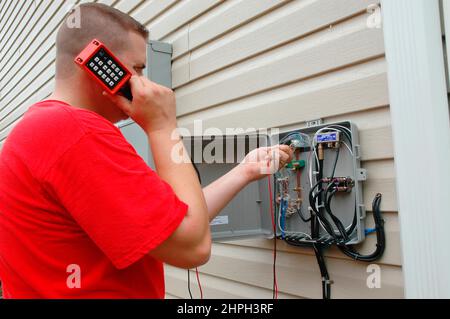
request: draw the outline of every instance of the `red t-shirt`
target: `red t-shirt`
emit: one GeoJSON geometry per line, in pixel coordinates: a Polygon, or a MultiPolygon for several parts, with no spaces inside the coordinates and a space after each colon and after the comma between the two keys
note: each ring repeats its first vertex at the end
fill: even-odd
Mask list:
{"type": "Polygon", "coordinates": [[[0,279],[3,285],[3,295],[7,298],[165,298],[163,263],[147,254],[170,236],[180,224],[187,211],[187,205],[179,200],[169,185],[158,177],[137,154],[117,127],[96,113],[71,106],[60,101],[48,100],[33,105],[11,132],[0,152],[0,279]]]}

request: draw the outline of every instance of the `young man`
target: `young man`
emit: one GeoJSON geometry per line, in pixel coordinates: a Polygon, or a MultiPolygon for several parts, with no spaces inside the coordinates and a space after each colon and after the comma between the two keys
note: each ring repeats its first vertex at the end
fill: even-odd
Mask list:
{"type": "Polygon", "coordinates": [[[163,262],[179,267],[192,268],[206,263],[210,257],[211,243],[209,223],[236,194],[249,183],[263,177],[262,168],[268,165],[272,153],[277,153],[282,166],[293,158],[290,149],[284,146],[256,150],[249,154],[246,161],[218,180],[202,190],[193,166],[189,161],[181,163],[175,162],[171,159],[172,147],[179,146],[180,138],[173,138],[172,134],[176,128],[175,98],[173,91],[153,83],[141,75],[146,63],[146,44],[148,32],[142,25],[127,15],[107,6],[98,4],[84,4],[79,7],[81,20],[80,28],[70,28],[64,22],[57,35],[56,82],[54,92],[48,99],[35,104],[30,108],[8,137],[0,156],[0,277],[5,298],[164,298],[163,262]],[[101,87],[73,62],[74,58],[94,37],[104,42],[133,73],[130,83],[134,98],[131,102],[121,96],[110,96],[104,93],[101,87]],[[156,173],[148,167],[113,124],[130,116],[148,135],[156,168],[156,173]]]}

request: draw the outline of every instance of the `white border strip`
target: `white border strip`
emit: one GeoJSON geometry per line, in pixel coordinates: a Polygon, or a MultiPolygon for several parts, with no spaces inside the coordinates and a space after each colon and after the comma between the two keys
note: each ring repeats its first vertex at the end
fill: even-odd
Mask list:
{"type": "Polygon", "coordinates": [[[449,108],[447,94],[441,30],[439,0],[382,0],[386,54],[387,59],[397,180],[397,191],[401,231],[405,293],[406,298],[450,298],[450,137],[449,108]]]}

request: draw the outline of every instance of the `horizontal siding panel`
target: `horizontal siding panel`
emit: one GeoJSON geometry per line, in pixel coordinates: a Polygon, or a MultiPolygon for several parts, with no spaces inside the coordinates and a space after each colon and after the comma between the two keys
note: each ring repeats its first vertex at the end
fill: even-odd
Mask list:
{"type": "MultiPolygon", "coordinates": [[[[340,68],[358,61],[362,61],[382,55],[384,51],[382,35],[378,30],[368,29],[364,26],[360,25],[362,29],[358,30],[350,28],[349,33],[330,38],[327,36],[335,32],[328,32],[324,39],[312,47],[296,46],[281,51],[277,54],[273,53],[260,56],[256,61],[252,60],[192,83],[187,86],[180,88],[177,95],[179,103],[178,115],[186,114],[242,97],[295,81],[298,81],[340,68]]],[[[193,62],[190,66],[191,78],[198,70],[193,62]]]]}
{"type": "MultiPolygon", "coordinates": [[[[40,84],[45,83],[53,79],[54,74],[55,46],[56,32],[66,13],[64,7],[60,7],[52,17],[51,20],[46,22],[49,33],[40,32],[38,23],[33,32],[35,38],[33,44],[28,46],[26,51],[17,58],[19,62],[12,65],[11,69],[7,70],[4,79],[6,84],[3,91],[4,93],[0,99],[0,139],[4,139],[12,127],[14,122],[20,118],[30,105],[26,103],[28,98],[40,84]]],[[[52,4],[58,6],[58,0],[52,4]]],[[[57,8],[50,8],[47,13],[51,10],[57,8]]],[[[15,62],[11,60],[11,63],[15,62]]]]}
{"type": "MultiPolygon", "coordinates": [[[[208,56],[221,55],[221,59],[216,61],[222,67],[256,54],[270,49],[336,23],[366,9],[371,1],[367,0],[362,1],[344,0],[339,1],[331,0],[308,0],[304,1],[294,1],[284,2],[286,5],[258,19],[253,21],[217,40],[212,42],[198,50],[193,52],[193,59],[200,57],[207,60],[208,56]]],[[[217,27],[211,28],[206,21],[202,26],[202,21],[194,22],[189,35],[191,41],[190,50],[208,42],[211,38],[211,30],[221,29],[222,20],[215,20],[221,22],[217,27]],[[197,28],[195,22],[199,24],[197,28]]],[[[185,52],[175,52],[175,57],[185,52]]]]}
{"type": "Polygon", "coordinates": [[[390,115],[390,111],[389,104],[381,107],[372,109],[365,110],[344,114],[333,116],[328,117],[324,119],[327,123],[333,123],[345,121],[350,120],[354,122],[357,126],[359,130],[364,130],[391,126],[390,115]]]}
{"type": "Polygon", "coordinates": [[[1,105],[0,112],[0,121],[4,119],[6,114],[10,113],[13,108],[17,107],[18,98],[21,102],[21,97],[26,96],[26,94],[35,88],[31,85],[35,82],[43,79],[47,80],[53,78],[55,70],[54,69],[56,48],[52,45],[49,51],[42,51],[43,56],[35,64],[29,63],[25,64],[22,69],[19,69],[14,78],[10,79],[5,86],[3,92],[5,93],[0,101],[1,105]],[[16,92],[22,92],[19,94],[16,92]]]}
{"type": "Polygon", "coordinates": [[[18,4],[17,2],[13,1],[7,1],[7,3],[2,24],[1,26],[0,24],[0,32],[3,32],[6,28],[8,23],[11,19],[12,15],[12,13],[16,8],[18,4]]]}
{"type": "MultiPolygon", "coordinates": [[[[43,2],[41,1],[36,3],[34,2],[30,2],[31,4],[28,9],[28,11],[24,13],[18,21],[20,22],[13,32],[8,38],[4,45],[1,46],[2,50],[2,54],[0,57],[0,62],[3,66],[5,60],[7,56],[11,57],[12,56],[7,54],[11,51],[18,40],[25,33],[25,29],[29,29],[32,24],[37,21],[36,13],[38,13],[41,6],[43,6],[43,2]]],[[[19,54],[21,53],[19,50],[19,54]]]]}
{"type": "Polygon", "coordinates": [[[2,20],[2,25],[0,25],[1,28],[3,26],[5,22],[4,22],[7,17],[7,13],[10,5],[11,5],[11,1],[3,0],[2,0],[2,4],[1,9],[2,18],[5,18],[3,19],[2,20]]]}
{"type": "Polygon", "coordinates": [[[142,23],[147,25],[157,17],[163,13],[168,9],[181,0],[147,0],[139,9],[132,13],[132,15],[134,18],[142,23]]]}
{"type": "Polygon", "coordinates": [[[360,144],[362,145],[361,154],[362,159],[376,160],[393,158],[394,155],[392,137],[392,129],[389,125],[384,127],[381,127],[367,130],[360,132],[360,144]]]}
{"type": "Polygon", "coordinates": [[[5,12],[5,6],[7,1],[5,0],[0,0],[0,29],[2,25],[3,27],[3,19],[5,12]]]}
{"type": "Polygon", "coordinates": [[[189,47],[189,35],[188,37],[189,32],[190,24],[189,24],[182,27],[165,37],[164,41],[172,44],[172,48],[173,52],[172,57],[172,71],[177,64],[181,66],[188,66],[188,62],[183,62],[179,61],[180,57],[190,56],[189,47]]]}
{"type": "Polygon", "coordinates": [[[115,4],[115,7],[123,12],[128,13],[138,6],[144,2],[144,0],[120,0],[119,2],[115,4]]]}
{"type": "MultiPolygon", "coordinates": [[[[49,39],[62,20],[65,15],[64,9],[59,1],[53,1],[49,7],[45,8],[40,8],[47,10],[37,19],[39,19],[32,29],[21,38],[19,38],[18,43],[14,44],[10,57],[8,57],[6,63],[0,72],[0,77],[7,79],[11,79],[18,71],[19,68],[27,63],[33,64],[32,56],[38,51],[45,40],[49,39]],[[26,45],[19,46],[24,43],[26,45]],[[19,56],[16,52],[20,52],[19,56]]],[[[34,62],[40,58],[36,56],[34,62]]],[[[54,44],[54,39],[52,43],[54,44]]]]}
{"type": "Polygon", "coordinates": [[[105,4],[110,5],[111,5],[118,0],[98,0],[100,1],[96,1],[96,2],[105,4]]]}
{"type": "MultiPolygon", "coordinates": [[[[201,268],[201,272],[234,281],[267,289],[272,289],[272,251],[265,249],[259,249],[221,244],[214,244],[212,256],[209,262],[201,268]]],[[[333,298],[403,298],[403,285],[400,266],[381,265],[381,289],[369,289],[366,285],[367,275],[367,263],[350,261],[332,258],[328,258],[327,263],[330,276],[333,280],[332,293],[333,298]]],[[[312,298],[321,298],[321,284],[320,273],[314,256],[281,252],[277,254],[278,287],[281,292],[297,296],[312,298]]]]}
{"type": "Polygon", "coordinates": [[[377,193],[383,193],[383,200],[380,208],[384,211],[398,211],[397,201],[396,200],[396,186],[394,178],[382,178],[372,177],[367,180],[364,184],[364,204],[367,209],[371,208],[373,199],[377,193]]]}
{"type": "Polygon", "coordinates": [[[10,105],[7,102],[5,106],[0,112],[0,140],[6,137],[7,133],[7,129],[22,116],[31,105],[27,104],[28,98],[37,91],[42,83],[47,83],[53,79],[55,66],[53,61],[45,67],[43,72],[36,74],[36,77],[33,78],[33,81],[28,83],[25,87],[25,89],[18,94],[14,96],[15,103],[10,105]]]}
{"type": "Polygon", "coordinates": [[[363,162],[361,166],[367,170],[367,174],[369,179],[374,178],[395,178],[395,168],[394,161],[392,160],[376,160],[378,161],[373,161],[363,162]]]}
{"type": "MultiPolygon", "coordinates": [[[[227,127],[251,127],[260,128],[285,126],[291,124],[296,124],[319,118],[325,118],[383,106],[388,104],[388,94],[385,60],[377,60],[322,76],[257,94],[235,101],[229,102],[218,107],[210,108],[194,114],[181,116],[179,120],[180,126],[191,128],[193,121],[201,116],[205,126],[217,127],[223,129],[227,127]],[[258,114],[263,114],[271,116],[258,116],[258,114]]],[[[177,100],[179,110],[183,107],[182,100],[177,100]]]]}
{"type": "MultiPolygon", "coordinates": [[[[32,95],[25,101],[20,105],[23,109],[20,113],[24,112],[23,110],[27,110],[30,106],[48,97],[51,93],[54,87],[53,83],[49,80],[48,82],[43,82],[40,86],[36,87],[32,95]]],[[[10,132],[18,122],[20,120],[20,116],[16,121],[10,123],[4,127],[2,123],[2,128],[0,131],[0,141],[5,140],[10,132]]]]}
{"type": "Polygon", "coordinates": [[[165,298],[166,299],[181,299],[180,297],[170,294],[166,293],[165,298]]]}
{"type": "MultiPolygon", "coordinates": [[[[255,298],[268,299],[272,298],[272,290],[255,286],[248,285],[214,276],[203,273],[201,273],[200,277],[204,298],[209,299],[250,299],[255,298]]],[[[187,286],[187,270],[176,268],[165,264],[166,282],[166,287],[172,296],[179,298],[189,299],[190,298],[187,286]]],[[[200,294],[194,271],[191,271],[191,291],[194,299],[200,299],[200,294]]],[[[298,298],[297,296],[281,293],[278,296],[283,299],[289,299],[298,298]]]]}
{"type": "Polygon", "coordinates": [[[201,1],[182,1],[171,9],[169,15],[167,12],[147,25],[147,27],[151,30],[150,35],[151,39],[158,40],[163,40],[165,36],[166,36],[180,27],[186,24],[213,7],[224,1],[222,0],[203,0],[201,1]]]}
{"type": "Polygon", "coordinates": [[[20,13],[24,14],[23,13],[32,3],[24,1],[20,2],[16,2],[16,4],[14,10],[10,15],[8,18],[9,19],[2,27],[0,33],[0,47],[4,48],[4,42],[8,41],[8,37],[11,33],[11,31],[15,30],[15,26],[19,20],[17,18],[19,14],[20,13]]]}
{"type": "Polygon", "coordinates": [[[281,5],[289,3],[291,1],[277,0],[267,0],[263,1],[259,0],[231,0],[216,8],[200,18],[193,21],[189,31],[190,51],[225,33],[228,33],[246,23],[281,5]],[[220,24],[216,23],[220,20],[220,24]]]}

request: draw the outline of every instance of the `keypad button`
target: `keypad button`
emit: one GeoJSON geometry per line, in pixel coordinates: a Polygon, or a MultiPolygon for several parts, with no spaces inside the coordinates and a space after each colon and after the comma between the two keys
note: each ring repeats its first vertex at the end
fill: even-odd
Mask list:
{"type": "Polygon", "coordinates": [[[106,71],[108,68],[105,64],[103,67],[103,71],[104,69],[106,71]]]}
{"type": "Polygon", "coordinates": [[[97,62],[99,62],[99,58],[97,57],[95,57],[94,61],[97,62]]]}
{"type": "Polygon", "coordinates": [[[118,72],[119,76],[123,76],[123,72],[121,71],[118,72]]]}
{"type": "Polygon", "coordinates": [[[104,79],[106,79],[106,74],[103,74],[102,77],[104,79]]]}
{"type": "Polygon", "coordinates": [[[97,71],[99,68],[96,66],[94,66],[93,70],[94,68],[94,71],[97,71]]]}
{"type": "Polygon", "coordinates": [[[115,78],[114,76],[114,80],[117,81],[120,79],[116,76],[115,78]]]}
{"type": "Polygon", "coordinates": [[[98,73],[100,76],[104,74],[103,73],[100,69],[98,72],[98,73]]]}
{"type": "Polygon", "coordinates": [[[111,77],[115,77],[116,76],[115,73],[111,73],[111,77]]]}
{"type": "Polygon", "coordinates": [[[111,70],[109,69],[106,71],[109,75],[111,72],[111,70]]]}
{"type": "Polygon", "coordinates": [[[117,73],[121,72],[119,68],[117,68],[115,69],[116,73],[117,73]]]}
{"type": "Polygon", "coordinates": [[[90,67],[94,67],[95,65],[92,61],[89,65],[90,67]]]}
{"type": "Polygon", "coordinates": [[[108,60],[107,64],[111,66],[112,62],[111,60],[108,60]]]}
{"type": "Polygon", "coordinates": [[[111,67],[114,69],[116,68],[116,65],[114,64],[113,63],[111,67]]]}
{"type": "Polygon", "coordinates": [[[102,61],[99,61],[98,63],[101,67],[104,63],[102,61]]]}

